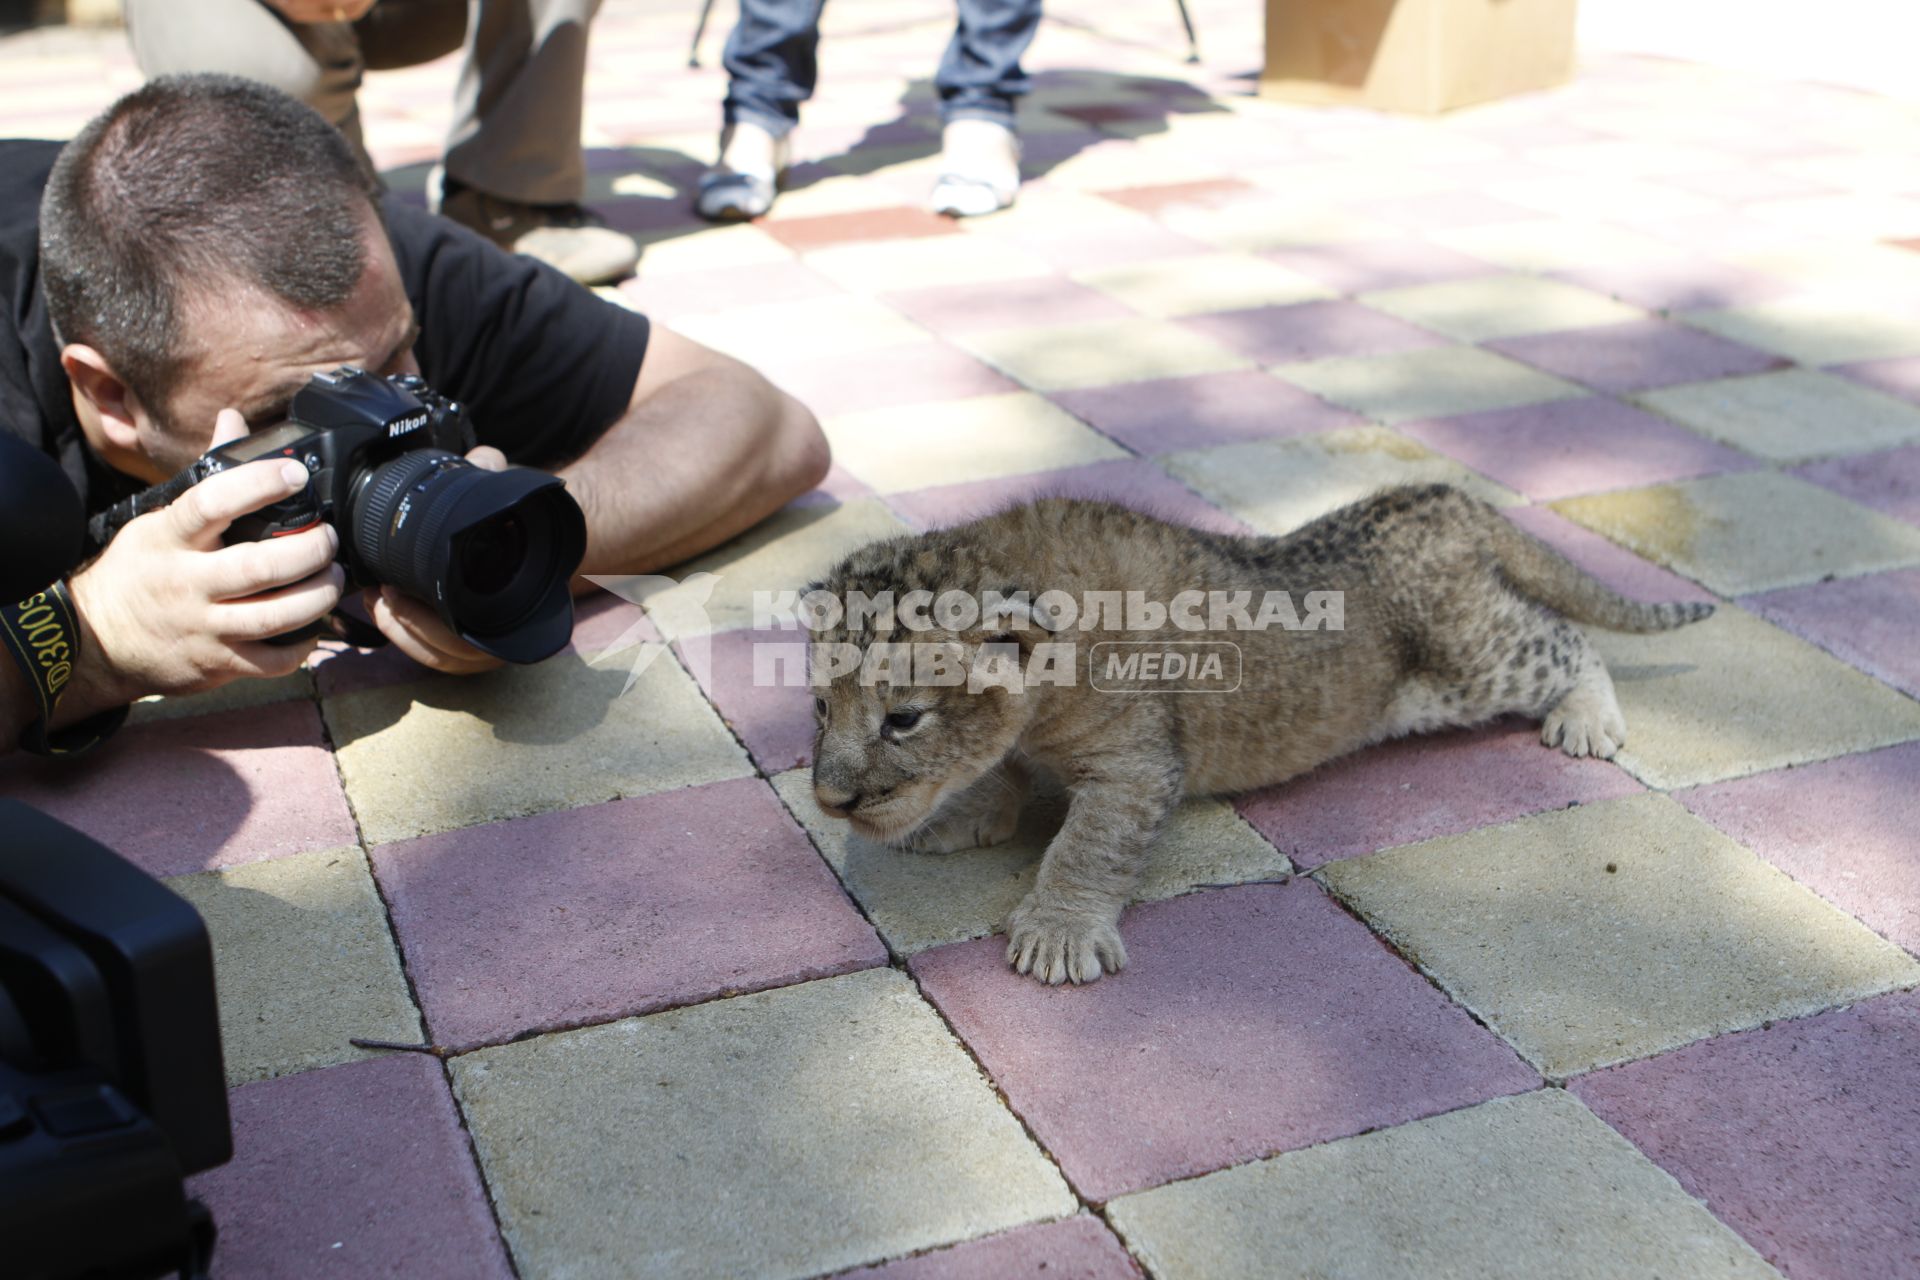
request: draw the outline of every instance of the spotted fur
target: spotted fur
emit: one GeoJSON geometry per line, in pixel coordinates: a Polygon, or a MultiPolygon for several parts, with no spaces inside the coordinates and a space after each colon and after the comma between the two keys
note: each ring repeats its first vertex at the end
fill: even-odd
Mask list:
{"type": "Polygon", "coordinates": [[[889,640],[949,644],[974,655],[984,643],[1012,643],[1029,663],[1036,643],[1071,639],[1081,667],[1072,686],[1029,686],[1024,690],[869,685],[848,674],[817,690],[814,786],[821,807],[871,838],[938,853],[1010,839],[1032,768],[1057,775],[1071,796],[1065,823],[1044,854],[1034,889],[1007,920],[1010,962],[1046,982],[1091,981],[1126,964],[1118,916],[1157,835],[1182,796],[1237,792],[1286,780],[1372,742],[1519,714],[1542,721],[1542,740],[1573,755],[1612,756],[1626,735],[1607,669],[1576,623],[1640,632],[1669,629],[1707,616],[1710,604],[1639,604],[1618,596],[1475,498],[1445,485],[1387,489],[1276,538],[1240,538],[1188,529],[1112,504],[1055,498],[1025,504],[959,527],[879,542],[849,555],[820,586],[834,593],[981,592],[1141,592],[1164,603],[1181,591],[1342,591],[1345,629],[1156,633],[1184,641],[1230,640],[1241,648],[1241,685],[1231,693],[1098,692],[1088,677],[1095,643],[1148,637],[1101,626],[1054,635],[991,618],[960,632],[835,624],[814,638],[866,647],[889,640]]]}

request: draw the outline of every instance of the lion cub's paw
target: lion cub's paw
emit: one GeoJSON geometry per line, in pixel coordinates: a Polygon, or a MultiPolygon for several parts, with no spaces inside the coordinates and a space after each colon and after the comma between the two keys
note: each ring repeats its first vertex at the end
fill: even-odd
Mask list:
{"type": "Polygon", "coordinates": [[[1017,830],[1022,805],[1010,797],[996,802],[983,802],[967,798],[912,832],[902,840],[901,846],[910,851],[931,854],[946,854],[969,849],[995,846],[1010,841],[1017,830]]]}
{"type": "Polygon", "coordinates": [[[1114,920],[1104,913],[1081,911],[1055,906],[1029,898],[1013,911],[1007,922],[1008,945],[1007,958],[1016,971],[1054,986],[1064,982],[1091,983],[1106,973],[1118,973],[1127,963],[1127,953],[1114,920]]]}
{"type": "Polygon", "coordinates": [[[1541,738],[1548,747],[1556,746],[1572,757],[1592,756],[1603,759],[1611,759],[1625,742],[1626,729],[1623,717],[1609,682],[1604,685],[1585,684],[1574,688],[1553,707],[1543,722],[1541,738]]]}

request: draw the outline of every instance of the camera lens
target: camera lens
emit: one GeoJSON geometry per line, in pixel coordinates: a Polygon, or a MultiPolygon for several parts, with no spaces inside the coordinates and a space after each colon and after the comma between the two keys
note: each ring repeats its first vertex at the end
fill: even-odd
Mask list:
{"type": "Polygon", "coordinates": [[[585,552],[585,519],[559,479],[545,473],[517,468],[492,473],[443,450],[420,448],[374,466],[356,483],[344,526],[352,532],[352,552],[367,577],[433,604],[447,626],[481,650],[514,662],[535,662],[563,648],[571,634],[572,614],[569,580],[585,552]]]}

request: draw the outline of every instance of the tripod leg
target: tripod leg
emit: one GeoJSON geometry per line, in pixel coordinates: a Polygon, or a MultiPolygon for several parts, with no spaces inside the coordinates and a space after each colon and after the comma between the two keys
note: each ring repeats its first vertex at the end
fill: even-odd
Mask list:
{"type": "MultiPolygon", "coordinates": [[[[714,0],[702,0],[702,5],[691,44],[688,59],[688,66],[694,68],[699,67],[699,46],[709,19],[714,0]]],[[[1181,1],[1184,13],[1184,0],[1181,1]]]]}
{"type": "Polygon", "coordinates": [[[1189,42],[1188,63],[1196,64],[1201,61],[1198,48],[1197,35],[1185,0],[1175,0],[1176,5],[1189,42]]]}

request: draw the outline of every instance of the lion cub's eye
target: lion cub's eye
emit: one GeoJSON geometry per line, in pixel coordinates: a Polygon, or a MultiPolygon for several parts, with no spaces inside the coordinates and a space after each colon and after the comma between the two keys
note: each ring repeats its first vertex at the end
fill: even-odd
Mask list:
{"type": "Polygon", "coordinates": [[[884,723],[887,728],[897,731],[905,731],[914,727],[921,720],[922,712],[916,709],[900,709],[887,714],[884,723]]]}
{"type": "Polygon", "coordinates": [[[824,697],[817,697],[813,700],[816,713],[824,718],[827,714],[828,704],[824,697]]]}

